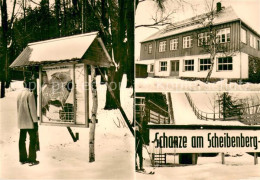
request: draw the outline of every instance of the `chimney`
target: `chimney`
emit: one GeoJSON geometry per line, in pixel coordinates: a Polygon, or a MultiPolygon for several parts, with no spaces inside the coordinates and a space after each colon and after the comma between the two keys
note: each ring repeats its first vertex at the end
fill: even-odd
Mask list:
{"type": "Polygon", "coordinates": [[[221,3],[222,2],[217,2],[216,6],[217,4],[217,12],[220,12],[222,8],[221,3]]]}

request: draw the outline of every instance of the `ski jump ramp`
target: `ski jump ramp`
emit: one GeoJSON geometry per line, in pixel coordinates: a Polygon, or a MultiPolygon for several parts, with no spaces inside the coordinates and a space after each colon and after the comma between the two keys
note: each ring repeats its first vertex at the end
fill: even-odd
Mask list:
{"type": "MultiPolygon", "coordinates": [[[[204,125],[241,125],[241,126],[245,125],[237,121],[215,121],[211,120],[205,121],[207,120],[202,120],[198,119],[196,115],[194,113],[189,103],[185,94],[186,93],[171,93],[172,102],[174,117],[176,126],[177,125],[199,125],[197,124],[204,125]]],[[[202,101],[205,101],[207,99],[202,99],[202,101]]]]}

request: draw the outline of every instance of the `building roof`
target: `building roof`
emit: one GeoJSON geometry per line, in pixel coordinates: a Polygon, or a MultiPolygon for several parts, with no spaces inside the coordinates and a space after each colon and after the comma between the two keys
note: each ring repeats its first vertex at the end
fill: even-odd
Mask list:
{"type": "MultiPolygon", "coordinates": [[[[113,63],[109,55],[106,50],[104,45],[102,41],[98,36],[98,32],[91,32],[93,33],[88,33],[59,38],[32,43],[29,43],[25,49],[21,53],[10,66],[11,68],[18,67],[37,65],[45,63],[50,63],[68,61],[72,61],[81,60],[85,58],[88,53],[89,49],[91,49],[92,44],[95,44],[95,48],[99,50],[103,51],[104,57],[102,60],[109,64],[113,63]]],[[[100,55],[98,54],[95,56],[100,57],[100,55]]],[[[95,58],[93,58],[92,61],[95,61],[95,58]]]]}
{"type": "MultiPolygon", "coordinates": [[[[141,42],[145,42],[170,36],[186,32],[201,28],[205,27],[204,26],[202,22],[205,22],[205,18],[206,18],[208,13],[204,13],[204,14],[199,15],[182,21],[171,24],[157,32],[153,34],[141,42]]],[[[231,22],[238,20],[241,20],[237,14],[235,12],[231,6],[230,6],[226,8],[224,7],[222,7],[222,9],[215,17],[213,21],[213,25],[216,25],[231,22]]],[[[251,28],[247,25],[249,28],[253,30],[252,28],[251,28]]]]}

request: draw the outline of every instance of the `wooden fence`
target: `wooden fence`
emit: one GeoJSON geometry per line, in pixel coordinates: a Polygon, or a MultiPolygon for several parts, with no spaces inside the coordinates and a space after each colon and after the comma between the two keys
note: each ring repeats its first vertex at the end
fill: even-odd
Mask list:
{"type": "Polygon", "coordinates": [[[146,113],[148,117],[148,121],[152,123],[159,124],[170,124],[170,119],[168,113],[168,111],[167,111],[163,108],[153,102],[149,100],[146,102],[145,109],[146,113]]]}
{"type": "Polygon", "coordinates": [[[203,120],[211,120],[216,121],[214,120],[221,121],[239,121],[245,124],[250,125],[260,125],[260,112],[257,111],[260,109],[260,105],[256,105],[239,109],[239,114],[243,114],[239,116],[228,117],[224,118],[220,113],[210,113],[199,110],[194,103],[188,93],[185,93],[185,94],[190,105],[197,118],[203,120]],[[251,113],[253,114],[248,114],[251,113]]]}

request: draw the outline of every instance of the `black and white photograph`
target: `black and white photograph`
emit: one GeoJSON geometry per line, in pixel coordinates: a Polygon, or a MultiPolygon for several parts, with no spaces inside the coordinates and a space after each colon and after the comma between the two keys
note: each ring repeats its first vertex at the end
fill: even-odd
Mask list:
{"type": "Polygon", "coordinates": [[[137,91],[171,91],[178,90],[182,91],[199,90],[211,91],[220,90],[259,90],[259,79],[260,68],[259,64],[260,52],[260,15],[259,17],[260,3],[258,0],[225,0],[219,1],[215,0],[175,1],[171,0],[167,0],[157,4],[152,1],[143,1],[139,3],[136,11],[135,52],[136,79],[135,82],[137,91]]]}
{"type": "Polygon", "coordinates": [[[160,93],[156,92],[154,93],[136,93],[135,101],[136,131],[136,179],[173,179],[206,179],[232,179],[259,179],[259,164],[258,164],[260,153],[259,147],[260,143],[260,124],[259,111],[260,103],[260,93],[232,93],[228,92],[212,93],[198,92],[184,93],[168,92],[160,93]]]}
{"type": "Polygon", "coordinates": [[[77,0],[0,0],[1,13],[0,36],[1,97],[0,102],[0,179],[134,179],[134,129],[133,125],[134,73],[134,1],[77,0]]]}
{"type": "Polygon", "coordinates": [[[222,180],[253,180],[260,179],[260,15],[260,0],[0,0],[0,179],[116,179],[143,180],[147,179],[222,180]]]}

